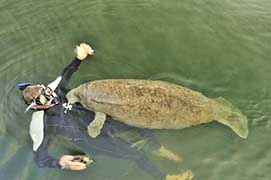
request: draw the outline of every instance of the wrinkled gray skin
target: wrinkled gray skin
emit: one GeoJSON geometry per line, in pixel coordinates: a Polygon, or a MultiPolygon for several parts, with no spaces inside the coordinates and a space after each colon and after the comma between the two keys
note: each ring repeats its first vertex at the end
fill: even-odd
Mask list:
{"type": "Polygon", "coordinates": [[[79,102],[88,109],[100,112],[102,112],[111,116],[115,119],[129,125],[141,128],[160,129],[180,129],[216,120],[219,122],[228,126],[241,137],[246,138],[248,134],[247,120],[240,110],[222,98],[210,99],[204,96],[200,93],[175,84],[159,81],[143,80],[123,79],[113,80],[99,80],[86,83],[72,90],[68,93],[67,97],[71,103],[79,102]]]}

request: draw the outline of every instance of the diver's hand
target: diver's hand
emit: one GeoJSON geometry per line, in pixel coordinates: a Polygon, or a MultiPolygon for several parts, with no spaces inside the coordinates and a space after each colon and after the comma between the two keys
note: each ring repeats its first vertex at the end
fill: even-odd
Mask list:
{"type": "Polygon", "coordinates": [[[85,49],[85,50],[88,54],[89,55],[93,55],[94,53],[94,51],[89,44],[83,43],[81,43],[80,46],[81,48],[85,49]]]}
{"type": "Polygon", "coordinates": [[[60,158],[59,163],[62,169],[64,169],[78,171],[86,169],[88,164],[89,164],[93,161],[91,160],[85,156],[77,155],[79,156],[66,155],[64,155],[60,158]]]}
{"type": "Polygon", "coordinates": [[[80,45],[78,46],[76,46],[76,50],[77,58],[80,60],[84,60],[86,59],[88,55],[92,55],[94,54],[94,50],[90,47],[91,46],[85,43],[80,43],[80,45]]]}

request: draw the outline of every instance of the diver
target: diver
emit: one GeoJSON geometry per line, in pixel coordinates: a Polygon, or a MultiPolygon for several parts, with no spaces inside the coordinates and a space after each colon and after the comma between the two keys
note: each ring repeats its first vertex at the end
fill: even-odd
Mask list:
{"type": "Polygon", "coordinates": [[[68,91],[68,83],[71,76],[77,69],[81,62],[89,56],[93,55],[94,51],[87,43],[82,43],[76,47],[76,57],[64,70],[61,75],[48,85],[27,83],[21,83],[17,85],[22,92],[23,99],[28,106],[26,110],[33,109],[32,120],[30,124],[30,134],[33,144],[34,159],[38,166],[39,167],[44,167],[71,170],[84,170],[91,161],[87,156],[73,155],[64,155],[59,158],[52,157],[48,152],[48,150],[51,140],[57,135],[61,136],[81,148],[85,152],[93,157],[96,155],[105,155],[117,158],[132,160],[134,160],[140,168],[151,174],[155,179],[165,179],[166,175],[159,170],[148,158],[142,151],[135,148],[128,142],[120,138],[114,136],[114,134],[131,129],[130,127],[118,122],[110,120],[110,116],[106,117],[106,121],[100,135],[95,138],[91,138],[87,131],[87,127],[95,117],[95,113],[84,108],[80,103],[70,104],[65,96],[68,91]]]}

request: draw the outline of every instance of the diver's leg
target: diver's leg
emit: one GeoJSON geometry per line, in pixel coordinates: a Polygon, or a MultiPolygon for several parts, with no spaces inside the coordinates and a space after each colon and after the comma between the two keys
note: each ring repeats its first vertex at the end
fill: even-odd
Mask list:
{"type": "Polygon", "coordinates": [[[104,128],[102,129],[103,133],[108,134],[108,133],[113,134],[117,134],[128,131],[135,128],[136,127],[129,126],[121,122],[117,121],[113,119],[109,116],[106,119],[106,121],[104,125],[104,128]]]}
{"type": "Polygon", "coordinates": [[[144,153],[144,152],[137,150],[136,149],[131,147],[131,144],[119,138],[114,138],[112,145],[112,153],[111,155],[118,158],[126,159],[135,161],[139,167],[140,168],[151,175],[155,178],[161,180],[159,179],[164,179],[165,176],[155,165],[144,153]]]}
{"type": "Polygon", "coordinates": [[[90,154],[95,155],[104,155],[113,157],[118,158],[132,160],[136,162],[139,167],[140,168],[146,172],[150,174],[156,179],[161,180],[165,178],[165,174],[160,171],[159,168],[154,165],[150,160],[143,152],[131,147],[131,146],[132,145],[125,141],[118,138],[102,137],[98,136],[96,139],[89,141],[88,146],[89,147],[86,147],[86,143],[84,146],[88,149],[86,149],[90,154]]]}
{"type": "Polygon", "coordinates": [[[111,117],[111,119],[107,119],[102,130],[101,136],[102,134],[106,134],[109,136],[114,137],[115,134],[119,134],[130,130],[136,130],[144,141],[146,141],[152,148],[157,149],[161,147],[161,145],[157,139],[152,129],[143,129],[130,126],[112,119],[111,117]]]}
{"type": "Polygon", "coordinates": [[[152,149],[157,149],[161,147],[161,145],[156,136],[154,133],[154,131],[150,129],[138,129],[138,131],[141,137],[147,141],[147,145],[148,143],[149,145],[152,149]]]}
{"type": "Polygon", "coordinates": [[[172,161],[179,162],[181,161],[181,157],[174,153],[170,150],[168,149],[159,142],[155,134],[154,135],[154,130],[150,129],[143,129],[132,127],[129,126],[123,123],[112,120],[110,121],[106,121],[106,122],[101,134],[102,135],[110,136],[112,139],[116,139],[115,134],[121,133],[121,132],[130,130],[132,129],[137,131],[140,135],[142,139],[138,140],[137,142],[133,142],[130,146],[131,148],[138,149],[138,150],[144,147],[148,147],[146,148],[151,151],[153,155],[154,155],[165,158],[172,161]]]}
{"type": "Polygon", "coordinates": [[[172,161],[179,162],[183,159],[176,154],[170,150],[168,149],[159,142],[153,131],[154,130],[146,129],[142,129],[142,131],[140,131],[141,136],[145,139],[147,140],[147,144],[151,149],[152,153],[157,156],[165,158],[172,161]]]}

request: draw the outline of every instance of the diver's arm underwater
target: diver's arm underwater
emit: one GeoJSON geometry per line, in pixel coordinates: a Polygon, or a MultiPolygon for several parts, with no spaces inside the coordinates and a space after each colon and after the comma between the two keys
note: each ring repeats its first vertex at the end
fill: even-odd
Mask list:
{"type": "Polygon", "coordinates": [[[51,156],[48,154],[48,150],[50,143],[50,139],[47,137],[46,136],[41,145],[36,152],[35,150],[34,153],[34,159],[36,163],[39,168],[43,168],[48,167],[46,168],[64,169],[73,170],[77,171],[86,169],[88,164],[94,162],[87,157],[82,155],[74,155],[76,156],[70,155],[64,155],[59,158],[60,159],[51,156]]]}
{"type": "Polygon", "coordinates": [[[46,167],[51,168],[55,168],[60,169],[61,167],[59,163],[59,159],[53,157],[48,154],[48,150],[49,144],[50,142],[48,137],[46,137],[43,141],[41,145],[36,152],[35,150],[34,153],[34,159],[38,167],[42,168],[46,167]]]}
{"type": "Polygon", "coordinates": [[[78,68],[82,61],[86,59],[88,55],[93,55],[94,53],[94,51],[88,44],[82,43],[81,42],[80,46],[77,46],[76,51],[77,55],[75,59],[67,66],[64,69],[61,75],[54,81],[48,85],[54,92],[56,90],[58,95],[59,97],[60,95],[61,97],[63,90],[65,94],[62,95],[65,96],[68,90],[67,87],[69,81],[72,75],[78,68]],[[58,91],[56,89],[58,88],[62,90],[60,91],[58,91]]]}

